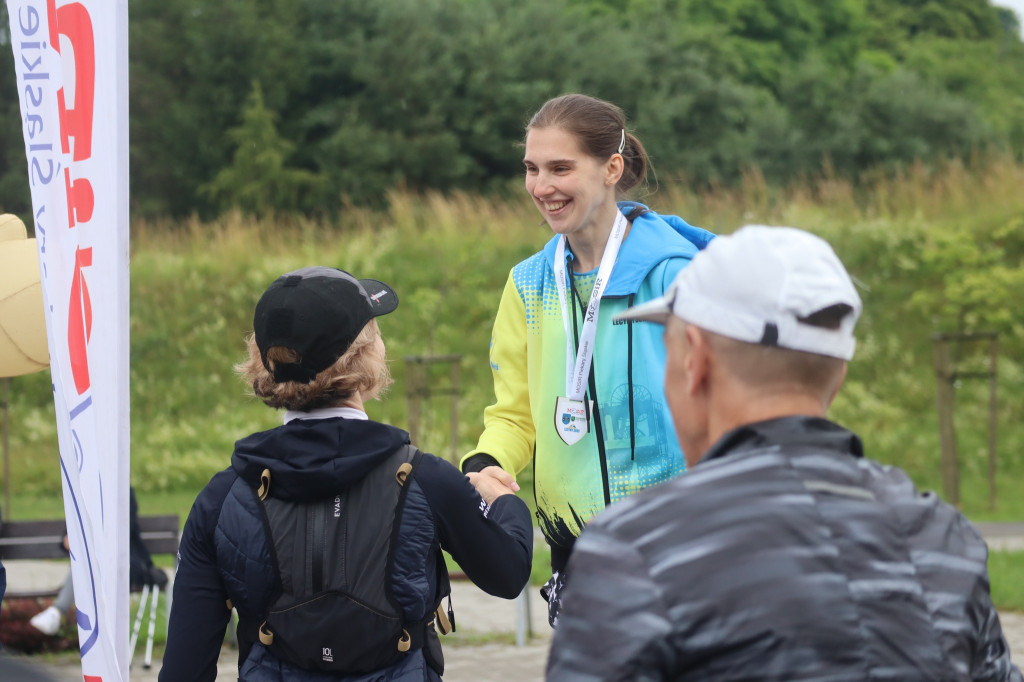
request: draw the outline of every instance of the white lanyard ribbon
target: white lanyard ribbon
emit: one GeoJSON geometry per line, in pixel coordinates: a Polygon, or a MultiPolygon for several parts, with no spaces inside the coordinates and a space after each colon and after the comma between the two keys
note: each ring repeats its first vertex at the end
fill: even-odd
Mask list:
{"type": "Polygon", "coordinates": [[[566,397],[572,400],[579,401],[583,399],[585,393],[594,350],[599,310],[601,297],[611,275],[628,223],[622,212],[618,210],[617,215],[607,242],[589,300],[580,334],[579,347],[574,359],[573,335],[570,323],[566,280],[565,253],[566,236],[560,236],[555,253],[554,272],[565,331],[567,348],[566,363],[566,397]]]}

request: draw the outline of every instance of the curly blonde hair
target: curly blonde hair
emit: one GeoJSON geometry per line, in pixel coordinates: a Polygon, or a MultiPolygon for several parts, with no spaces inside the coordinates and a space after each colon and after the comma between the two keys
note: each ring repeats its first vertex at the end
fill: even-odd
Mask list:
{"type": "MultiPolygon", "coordinates": [[[[318,373],[310,384],[292,381],[278,382],[264,365],[253,333],[246,338],[248,358],[234,366],[235,371],[252,390],[253,394],[270,407],[304,411],[341,405],[358,392],[364,401],[380,397],[393,382],[385,355],[376,342],[382,337],[376,320],[370,320],[346,351],[334,364],[318,373]]],[[[276,364],[296,363],[301,360],[297,352],[289,348],[277,346],[267,349],[267,359],[272,367],[276,364]]]]}

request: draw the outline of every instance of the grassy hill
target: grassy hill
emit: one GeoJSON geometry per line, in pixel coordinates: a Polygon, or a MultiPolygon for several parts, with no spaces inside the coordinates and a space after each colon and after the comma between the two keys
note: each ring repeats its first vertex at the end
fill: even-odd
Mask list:
{"type": "MultiPolygon", "coordinates": [[[[461,354],[457,453],[471,448],[482,427],[482,410],[492,399],[487,354],[491,322],[510,267],[542,246],[549,234],[525,195],[502,200],[460,194],[419,196],[395,192],[383,212],[351,208],[332,223],[297,218],[255,219],[232,213],[214,222],[137,222],[132,226],[131,355],[132,481],[140,492],[186,504],[213,473],[226,465],[235,439],[279,422],[279,415],[248,397],[231,368],[241,357],[255,302],[267,284],[284,271],[312,264],[332,265],[392,283],[402,300],[398,312],[381,320],[396,382],[385,401],[370,405],[371,417],[407,426],[406,356],[461,354]]],[[[1024,164],[999,158],[970,173],[958,162],[937,170],[918,167],[900,176],[868,181],[858,188],[825,175],[785,189],[767,187],[756,172],[749,174],[741,190],[692,193],[663,178],[661,190],[644,200],[658,211],[677,213],[693,223],[723,234],[749,222],[799,226],[828,238],[862,287],[866,310],[859,328],[858,352],[831,416],[863,435],[870,456],[905,468],[923,488],[941,487],[932,333],[958,330],[999,332],[999,508],[994,514],[987,509],[986,468],[988,384],[980,379],[964,378],[957,389],[957,420],[964,508],[975,518],[1024,518],[1024,501],[1012,493],[1024,483],[1024,389],[1024,327],[1015,305],[1024,297],[1024,164]]],[[[48,372],[11,380],[11,489],[30,510],[33,498],[53,498],[59,490],[56,437],[48,372]]],[[[420,446],[440,454],[451,453],[449,398],[441,395],[424,404],[420,446]]],[[[987,348],[958,350],[962,371],[983,370],[987,348]]],[[[437,374],[435,385],[447,385],[447,375],[437,374]]]]}

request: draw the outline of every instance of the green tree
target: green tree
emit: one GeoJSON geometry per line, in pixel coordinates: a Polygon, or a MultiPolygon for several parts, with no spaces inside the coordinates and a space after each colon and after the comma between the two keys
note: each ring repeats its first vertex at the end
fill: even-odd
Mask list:
{"type": "MultiPolygon", "coordinates": [[[[268,108],[283,112],[297,89],[304,88],[303,14],[301,6],[286,0],[223,0],[213,3],[196,0],[129,0],[130,115],[131,193],[135,213],[208,213],[213,209],[208,196],[197,191],[230,161],[233,147],[225,131],[236,125],[252,79],[261,82],[268,108]]],[[[286,137],[293,116],[289,114],[281,118],[286,137]]]]}
{"type": "Polygon", "coordinates": [[[999,22],[1003,29],[1004,33],[1008,39],[1017,42],[1021,41],[1021,25],[1020,20],[1014,10],[1004,7],[997,7],[996,10],[999,18],[999,22]]]}
{"type": "Polygon", "coordinates": [[[918,39],[932,37],[950,38],[961,41],[986,40],[998,37],[1002,32],[998,10],[986,0],[862,0],[869,28],[866,34],[869,46],[899,57],[918,39]]]}
{"type": "Polygon", "coordinates": [[[979,116],[991,130],[993,138],[989,144],[1019,150],[1024,149],[1024,45],[1017,39],[1010,41],[1002,38],[984,41],[965,41],[937,38],[916,41],[906,52],[905,63],[907,67],[930,78],[937,89],[973,103],[977,108],[979,116]]]}
{"type": "Polygon", "coordinates": [[[286,163],[295,146],[281,137],[277,130],[275,114],[266,107],[260,85],[253,80],[252,88],[242,112],[242,123],[228,131],[228,138],[236,145],[232,163],[218,172],[212,181],[200,187],[200,192],[214,200],[220,208],[238,208],[246,212],[263,215],[277,211],[293,211],[302,207],[305,196],[320,184],[320,177],[307,170],[287,167],[286,163]]]}
{"type": "Polygon", "coordinates": [[[589,17],[566,10],[563,0],[491,0],[487,2],[454,2],[450,0],[340,0],[308,3],[308,41],[310,69],[309,87],[295,99],[303,105],[303,164],[320,170],[328,176],[330,190],[362,202],[383,202],[386,192],[399,183],[413,189],[492,189],[505,186],[521,169],[518,144],[528,116],[547,98],[568,90],[582,90],[613,99],[629,91],[639,71],[630,51],[630,41],[608,17],[589,17]]]}
{"type": "Polygon", "coordinates": [[[1024,294],[1024,263],[1019,252],[1014,253],[1014,241],[1019,250],[1024,221],[1017,217],[990,235],[981,235],[967,226],[957,229],[935,231],[921,247],[920,255],[914,261],[919,276],[931,280],[932,286],[922,287],[911,296],[910,305],[926,312],[932,319],[937,330],[961,332],[1002,331],[1012,338],[1015,325],[1019,327],[1019,302],[1024,294]]]}
{"type": "Polygon", "coordinates": [[[864,62],[851,74],[836,73],[819,63],[809,62],[802,65],[784,79],[780,97],[797,132],[787,150],[793,161],[792,171],[807,173],[815,171],[826,157],[837,172],[846,177],[854,177],[859,171],[876,166],[940,159],[953,154],[969,155],[974,147],[989,140],[990,132],[981,120],[975,105],[925,81],[914,71],[902,67],[887,74],[864,62]]]}
{"type": "MultiPolygon", "coordinates": [[[[223,169],[234,167],[239,145],[227,131],[238,128],[251,81],[261,82],[265,110],[275,113],[277,138],[296,144],[280,168],[313,173],[323,181],[306,186],[295,200],[275,199],[304,211],[335,211],[343,196],[362,203],[383,203],[390,189],[493,191],[505,189],[520,172],[519,144],[527,117],[549,96],[579,90],[616,102],[627,111],[662,175],[682,174],[696,182],[734,182],[748,166],[758,166],[777,183],[819,168],[824,157],[849,178],[878,163],[886,166],[991,148],[1024,149],[1024,44],[1007,33],[1007,16],[983,0],[452,0],[165,0],[129,0],[131,202],[135,214],[211,214],[223,207],[226,196],[214,180],[223,169]]],[[[26,212],[29,202],[13,68],[0,68],[0,203],[6,211],[26,212]]]]}
{"type": "Polygon", "coordinates": [[[14,213],[20,216],[31,229],[31,199],[28,181],[28,173],[18,92],[10,38],[8,14],[6,4],[0,2],[0,70],[0,213],[14,213]]]}

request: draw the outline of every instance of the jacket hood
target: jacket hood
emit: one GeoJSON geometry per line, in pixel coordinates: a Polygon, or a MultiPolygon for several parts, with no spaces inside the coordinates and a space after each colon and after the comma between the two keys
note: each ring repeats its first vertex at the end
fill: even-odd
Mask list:
{"type": "Polygon", "coordinates": [[[236,442],[231,462],[232,469],[245,480],[256,485],[264,468],[271,470],[271,495],[283,500],[304,501],[333,495],[358,481],[399,447],[410,442],[408,433],[398,428],[368,420],[337,418],[321,419],[297,419],[274,429],[253,434],[236,442]]]}
{"type": "MultiPolygon", "coordinates": [[[[603,297],[621,297],[636,293],[649,272],[660,262],[674,257],[691,258],[714,238],[714,234],[702,228],[692,226],[678,216],[662,215],[649,210],[633,221],[629,234],[622,244],[616,264],[603,297]]],[[[548,266],[554,264],[558,235],[550,239],[543,250],[548,266]]],[[[618,202],[619,209],[626,214],[635,207],[647,208],[636,202],[618,202]]]]}

